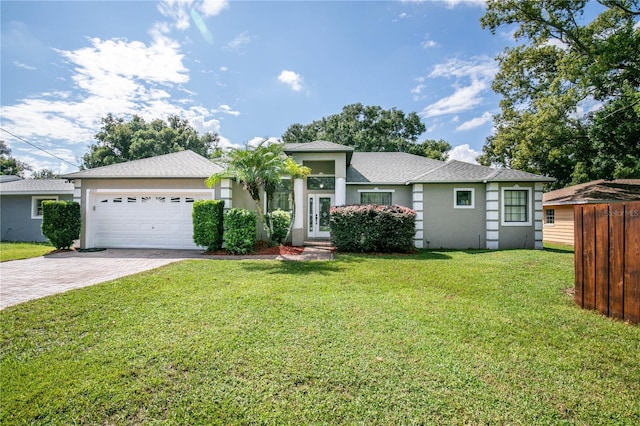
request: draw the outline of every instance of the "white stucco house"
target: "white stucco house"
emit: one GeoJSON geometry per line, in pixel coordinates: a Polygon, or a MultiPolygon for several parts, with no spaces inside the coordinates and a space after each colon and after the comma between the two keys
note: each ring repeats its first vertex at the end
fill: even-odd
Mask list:
{"type": "MultiPolygon", "coordinates": [[[[543,184],[554,179],[511,169],[495,169],[454,160],[444,162],[404,153],[388,152],[357,153],[350,147],[325,141],[316,142],[285,145],[285,153],[299,163],[311,168],[311,176],[305,180],[285,181],[284,186],[293,185],[297,209],[292,236],[294,245],[301,245],[307,240],[330,240],[329,211],[331,206],[374,203],[404,205],[417,211],[415,246],[419,248],[450,248],[467,249],[542,248],[542,202],[543,184]]],[[[62,177],[74,183],[74,198],[82,207],[82,232],[80,242],[82,248],[104,247],[111,248],[141,247],[193,249],[191,210],[194,201],[200,199],[219,199],[225,201],[225,207],[253,208],[253,202],[237,182],[225,179],[213,188],[208,188],[203,181],[212,174],[223,170],[222,166],[190,151],[176,153],[70,173],[62,177]]],[[[288,190],[275,196],[273,208],[289,208],[288,190]]]]}

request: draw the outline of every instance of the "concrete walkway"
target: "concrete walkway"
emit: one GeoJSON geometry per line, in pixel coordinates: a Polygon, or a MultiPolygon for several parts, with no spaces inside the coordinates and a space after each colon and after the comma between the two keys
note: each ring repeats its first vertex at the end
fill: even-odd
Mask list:
{"type": "Polygon", "coordinates": [[[301,255],[272,256],[209,256],[198,250],[115,249],[92,252],[62,252],[35,258],[0,263],[0,310],[13,305],[78,288],[87,286],[156,268],[178,261],[186,259],[218,260],[229,259],[325,260],[334,258],[331,250],[307,246],[301,255]]]}

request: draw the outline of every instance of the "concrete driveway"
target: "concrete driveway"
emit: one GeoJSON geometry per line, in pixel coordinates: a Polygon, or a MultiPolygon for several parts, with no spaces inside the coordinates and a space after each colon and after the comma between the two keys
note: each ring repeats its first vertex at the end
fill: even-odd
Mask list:
{"type": "Polygon", "coordinates": [[[114,249],[95,252],[66,252],[53,254],[42,257],[0,263],[0,309],[34,299],[119,278],[128,275],[152,269],[184,259],[193,258],[203,258],[202,251],[196,250],[114,249]]]}
{"type": "Polygon", "coordinates": [[[185,259],[236,260],[241,259],[304,260],[330,260],[334,258],[330,247],[306,247],[302,255],[225,256],[205,256],[201,250],[120,249],[110,249],[93,252],[65,252],[52,254],[41,257],[0,263],[0,309],[35,299],[111,280],[152,269],[185,259]]]}

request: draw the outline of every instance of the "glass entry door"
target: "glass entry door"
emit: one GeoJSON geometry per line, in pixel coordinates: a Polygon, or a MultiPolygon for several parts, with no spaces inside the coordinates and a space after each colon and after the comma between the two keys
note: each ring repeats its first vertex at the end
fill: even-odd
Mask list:
{"type": "Polygon", "coordinates": [[[308,238],[330,238],[330,208],[333,203],[334,198],[332,194],[310,194],[308,197],[308,213],[307,234],[308,238]]]}

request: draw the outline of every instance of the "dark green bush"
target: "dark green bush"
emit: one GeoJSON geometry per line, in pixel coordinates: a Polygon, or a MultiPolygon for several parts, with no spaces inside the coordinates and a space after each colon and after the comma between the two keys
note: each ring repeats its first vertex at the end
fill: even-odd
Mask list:
{"type": "Polygon", "coordinates": [[[71,247],[74,241],[80,237],[81,223],[81,212],[79,203],[72,201],[53,201],[49,200],[42,203],[43,216],[42,225],[42,233],[56,249],[67,249],[71,247]]]}
{"type": "Polygon", "coordinates": [[[251,210],[232,208],[224,214],[224,240],[227,250],[234,254],[244,254],[253,251],[256,241],[257,214],[251,210]]]}
{"type": "Polygon", "coordinates": [[[269,219],[271,223],[272,228],[271,243],[276,244],[280,244],[284,243],[287,236],[289,227],[291,222],[291,213],[279,209],[274,211],[269,214],[269,219]]]}
{"type": "Polygon", "coordinates": [[[339,251],[356,252],[407,252],[413,250],[414,246],[415,222],[416,212],[410,209],[402,206],[368,205],[353,205],[355,206],[332,207],[330,216],[331,238],[333,244],[339,251]]]}
{"type": "Polygon", "coordinates": [[[222,246],[223,241],[224,223],[224,201],[220,200],[199,200],[194,202],[192,211],[193,227],[193,237],[194,241],[197,245],[205,247],[209,251],[219,250],[222,246]]]}

